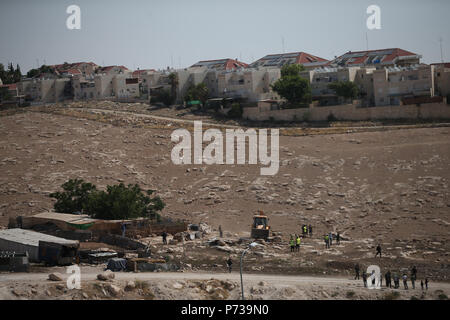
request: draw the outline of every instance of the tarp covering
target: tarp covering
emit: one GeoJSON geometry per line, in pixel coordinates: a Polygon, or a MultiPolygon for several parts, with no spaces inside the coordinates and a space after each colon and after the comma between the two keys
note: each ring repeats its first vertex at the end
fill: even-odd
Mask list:
{"type": "Polygon", "coordinates": [[[119,271],[126,270],[127,264],[127,260],[122,258],[112,258],[108,260],[107,268],[105,269],[109,270],[114,271],[119,271]]]}
{"type": "Polygon", "coordinates": [[[67,222],[67,226],[68,225],[75,228],[82,230],[86,230],[90,228],[90,227],[94,225],[94,222],[82,224],[78,224],[67,222]]]}
{"type": "Polygon", "coordinates": [[[192,101],[188,101],[187,104],[188,106],[193,105],[200,105],[201,103],[201,101],[197,100],[190,100],[192,101]]]}

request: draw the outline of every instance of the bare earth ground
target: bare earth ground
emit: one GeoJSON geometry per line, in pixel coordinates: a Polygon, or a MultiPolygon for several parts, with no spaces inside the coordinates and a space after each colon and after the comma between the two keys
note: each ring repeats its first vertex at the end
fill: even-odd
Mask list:
{"type": "MultiPolygon", "coordinates": [[[[248,270],[256,273],[350,275],[356,261],[365,266],[376,264],[400,272],[417,265],[419,281],[426,276],[436,281],[448,281],[450,277],[449,249],[450,213],[449,181],[450,177],[450,127],[442,127],[332,134],[284,135],[280,136],[280,170],[276,176],[260,176],[260,165],[192,165],[180,166],[172,164],[170,154],[173,144],[169,137],[174,129],[191,124],[133,114],[96,111],[78,103],[71,108],[58,106],[30,108],[17,112],[3,112],[0,116],[0,225],[7,226],[9,217],[33,214],[52,209],[53,203],[48,194],[59,189],[61,184],[71,178],[81,178],[102,187],[120,182],[137,183],[142,187],[156,189],[167,205],[162,214],[175,219],[185,219],[195,223],[206,222],[216,230],[220,224],[230,244],[228,252],[210,248],[201,239],[187,244],[185,256],[180,254],[180,246],[157,247],[157,253],[180,261],[190,270],[223,271],[224,261],[230,254],[237,259],[239,251],[233,241],[248,234],[252,214],[262,209],[269,217],[273,231],[282,233],[283,243],[266,245],[262,253],[249,256],[248,270]],[[298,232],[302,223],[313,224],[314,236],[303,241],[301,253],[291,254],[287,246],[289,235],[298,232]],[[323,249],[322,233],[340,231],[344,241],[328,250],[323,249]],[[383,259],[374,258],[377,242],[383,246],[383,259]]],[[[170,116],[159,111],[153,114],[166,117],[170,116]]],[[[215,119],[205,118],[209,123],[215,119]]]]}
{"type": "MultiPolygon", "coordinates": [[[[101,268],[81,267],[81,288],[69,290],[66,284],[68,275],[64,275],[64,268],[59,268],[62,274],[63,281],[54,282],[47,279],[47,274],[37,273],[5,275],[0,274],[0,299],[38,299],[42,300],[67,299],[79,300],[92,299],[149,299],[204,300],[229,299],[238,300],[240,296],[240,282],[239,273],[217,273],[213,275],[209,273],[137,273],[116,272],[114,280],[104,281],[96,280],[96,275],[101,272],[101,268]],[[127,284],[131,281],[137,287],[128,289],[127,284]],[[111,290],[111,285],[115,286],[117,291],[111,290]]],[[[244,274],[244,293],[246,299],[255,300],[326,299],[352,300],[379,299],[420,299],[425,300],[440,299],[450,294],[450,283],[430,283],[428,290],[422,290],[418,284],[415,289],[389,289],[384,287],[370,290],[363,287],[362,281],[356,281],[349,278],[272,275],[256,274],[244,274]]]]}

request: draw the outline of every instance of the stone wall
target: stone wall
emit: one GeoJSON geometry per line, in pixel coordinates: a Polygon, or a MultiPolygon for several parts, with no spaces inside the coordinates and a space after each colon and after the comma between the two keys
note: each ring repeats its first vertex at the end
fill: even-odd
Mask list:
{"type": "Polygon", "coordinates": [[[248,120],[261,121],[271,120],[276,121],[326,121],[331,114],[338,120],[358,121],[371,120],[419,119],[438,120],[450,119],[450,107],[444,99],[444,103],[431,103],[416,105],[385,106],[377,107],[359,107],[356,103],[344,105],[319,107],[312,105],[308,108],[289,109],[271,110],[271,107],[260,102],[257,107],[244,107],[243,118],[248,120]]]}

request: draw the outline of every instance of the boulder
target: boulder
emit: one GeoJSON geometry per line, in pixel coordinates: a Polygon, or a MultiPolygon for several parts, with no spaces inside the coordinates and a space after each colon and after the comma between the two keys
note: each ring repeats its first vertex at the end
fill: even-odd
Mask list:
{"type": "Polygon", "coordinates": [[[134,281],[129,281],[126,283],[125,290],[128,291],[133,291],[136,287],[136,285],[134,281]]]}
{"type": "Polygon", "coordinates": [[[51,273],[50,275],[49,273],[48,280],[55,281],[63,281],[62,276],[60,273],[51,273]]]}
{"type": "Polygon", "coordinates": [[[111,280],[115,278],[115,273],[110,270],[106,270],[106,271],[102,273],[97,275],[97,279],[103,281],[111,280]]]}
{"type": "Polygon", "coordinates": [[[122,291],[122,289],[118,286],[114,284],[109,284],[104,288],[113,296],[118,296],[122,291]]]}

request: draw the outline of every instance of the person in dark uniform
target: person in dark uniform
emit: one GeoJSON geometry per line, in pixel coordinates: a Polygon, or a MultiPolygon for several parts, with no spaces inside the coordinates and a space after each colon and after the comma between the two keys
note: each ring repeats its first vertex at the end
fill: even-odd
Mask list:
{"type": "Polygon", "coordinates": [[[392,288],[391,279],[391,274],[390,270],[388,270],[385,275],[386,285],[386,287],[391,288],[392,288]]]}
{"type": "Polygon", "coordinates": [[[363,271],[362,276],[363,281],[364,285],[364,287],[367,287],[367,275],[365,271],[363,271]]]}
{"type": "Polygon", "coordinates": [[[232,270],[232,262],[231,255],[227,260],[227,265],[229,272],[230,274],[232,270]]]}
{"type": "Polygon", "coordinates": [[[168,235],[166,231],[163,231],[162,236],[163,244],[166,245],[167,245],[167,235],[168,235]]]}
{"type": "Polygon", "coordinates": [[[381,259],[382,255],[381,250],[381,247],[379,243],[376,248],[376,255],[375,257],[379,256],[377,255],[379,254],[381,259]]]}
{"type": "Polygon", "coordinates": [[[358,263],[355,265],[355,280],[360,279],[360,267],[358,263]]]}

